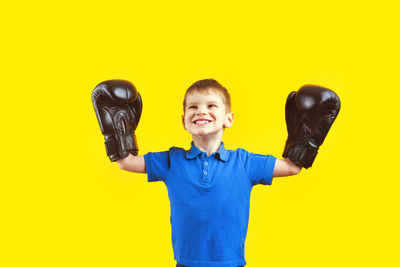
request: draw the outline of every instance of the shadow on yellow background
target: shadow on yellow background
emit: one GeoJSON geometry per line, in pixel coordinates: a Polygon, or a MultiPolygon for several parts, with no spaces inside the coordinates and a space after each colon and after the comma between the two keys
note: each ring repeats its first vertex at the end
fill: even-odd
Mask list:
{"type": "Polygon", "coordinates": [[[281,4],[258,1],[147,2],[131,1],[58,3],[47,1],[4,4],[1,20],[3,26],[1,47],[2,61],[2,143],[0,196],[1,200],[0,265],[8,266],[175,266],[170,238],[169,201],[164,183],[148,183],[146,175],[124,172],[108,160],[90,97],[92,90],[99,82],[109,79],[127,79],[135,84],[143,99],[143,114],[136,133],[141,154],[166,150],[172,146],[189,148],[191,139],[181,124],[183,94],[188,86],[201,78],[215,78],[230,90],[235,118],[234,126],[226,131],[223,140],[229,149],[242,147],[251,152],[281,156],[287,135],[284,117],[284,107],[287,95],[307,83],[322,85],[335,91],[341,98],[342,108],[317,157],[313,167],[294,177],[275,179],[272,186],[257,186],[253,188],[246,251],[247,266],[398,266],[399,207],[397,170],[399,89],[398,8],[394,1],[380,1],[369,5],[362,1],[326,3],[319,1],[285,2],[281,4]]]}

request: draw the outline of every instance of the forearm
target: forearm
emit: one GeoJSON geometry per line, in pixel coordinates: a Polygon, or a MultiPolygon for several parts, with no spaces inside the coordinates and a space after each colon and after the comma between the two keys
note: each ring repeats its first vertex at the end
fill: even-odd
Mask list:
{"type": "Polygon", "coordinates": [[[289,158],[284,158],[286,159],[276,159],[276,161],[273,176],[276,177],[280,177],[287,176],[296,175],[301,171],[302,167],[297,165],[290,160],[289,158]]]}
{"type": "Polygon", "coordinates": [[[131,154],[129,154],[129,156],[122,159],[117,160],[118,166],[121,169],[127,171],[139,173],[146,173],[145,163],[144,156],[134,156],[131,154]]]}

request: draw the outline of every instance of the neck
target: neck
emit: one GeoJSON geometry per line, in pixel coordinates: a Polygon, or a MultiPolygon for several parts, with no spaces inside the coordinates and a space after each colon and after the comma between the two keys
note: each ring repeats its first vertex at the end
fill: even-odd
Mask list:
{"type": "Polygon", "coordinates": [[[222,138],[222,133],[221,136],[219,136],[212,138],[205,136],[193,136],[193,142],[196,147],[203,151],[207,153],[207,156],[210,156],[211,154],[216,152],[219,148],[221,144],[222,138]]]}

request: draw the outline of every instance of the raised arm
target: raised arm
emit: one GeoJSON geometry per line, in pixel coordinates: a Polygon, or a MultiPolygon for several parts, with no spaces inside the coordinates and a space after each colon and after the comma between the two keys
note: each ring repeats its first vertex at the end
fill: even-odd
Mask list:
{"type": "Polygon", "coordinates": [[[129,156],[125,158],[117,160],[118,166],[121,169],[127,171],[139,173],[146,173],[146,170],[144,156],[134,156],[131,154],[129,154],[129,156]]]}
{"type": "Polygon", "coordinates": [[[301,170],[303,168],[293,163],[289,158],[285,158],[284,160],[282,159],[276,159],[275,167],[274,168],[273,177],[279,177],[295,175],[299,173],[301,170]]]}

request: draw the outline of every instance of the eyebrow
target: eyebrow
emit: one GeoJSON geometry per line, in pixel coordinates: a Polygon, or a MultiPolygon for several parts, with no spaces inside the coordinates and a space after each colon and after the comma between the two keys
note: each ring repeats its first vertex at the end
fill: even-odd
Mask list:
{"type": "MultiPolygon", "coordinates": [[[[220,104],[218,102],[214,101],[211,101],[207,102],[207,104],[220,104]]],[[[198,102],[191,102],[187,103],[187,105],[191,105],[198,104],[198,102]]]]}

